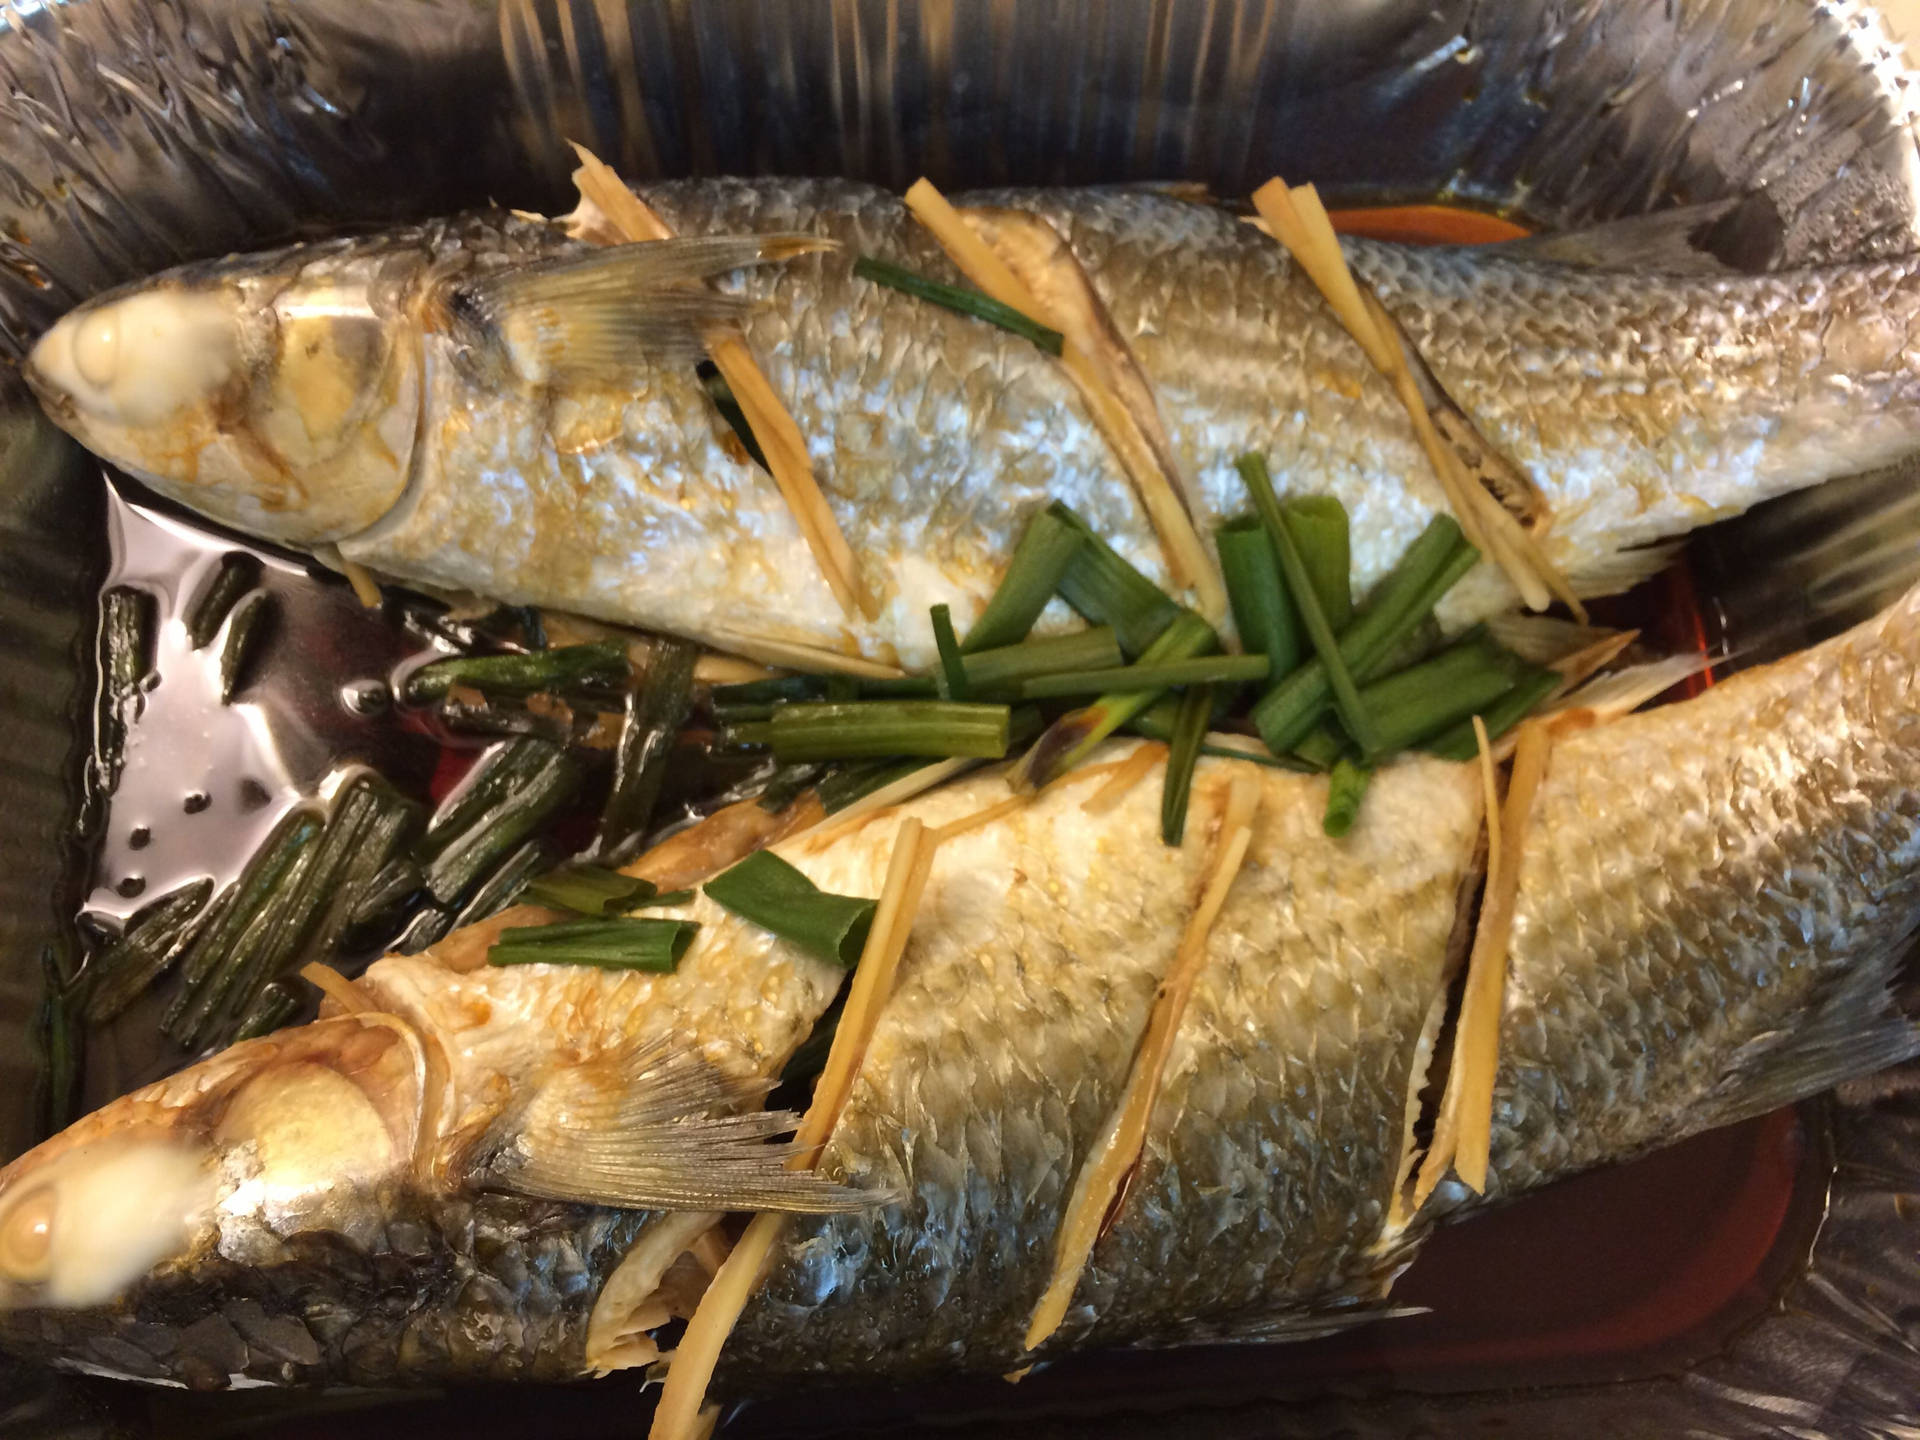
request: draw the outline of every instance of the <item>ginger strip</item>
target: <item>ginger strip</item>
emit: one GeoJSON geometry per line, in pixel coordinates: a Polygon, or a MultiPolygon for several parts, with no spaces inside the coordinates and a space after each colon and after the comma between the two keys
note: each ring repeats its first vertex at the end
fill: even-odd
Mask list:
{"type": "Polygon", "coordinates": [[[1552,731],[1548,724],[1530,720],[1520,728],[1504,804],[1495,809],[1493,758],[1483,727],[1476,721],[1484,786],[1488,792],[1487,828],[1488,842],[1487,879],[1480,917],[1474,935],[1447,1083],[1432,1141],[1415,1188],[1414,1205],[1423,1205],[1449,1169],[1475,1193],[1484,1193],[1489,1165],[1493,1100],[1512,926],[1525,843],[1534,801],[1551,751],[1552,731]]]}
{"type": "MultiPolygon", "coordinates": [[[[718,330],[707,337],[709,355],[728,384],[762,450],[774,480],[832,592],[846,614],[878,618],[880,602],[866,586],[854,556],[816,481],[799,427],[771,387],[742,338],[718,330]]],[[[577,142],[573,147],[582,163],[572,176],[577,188],[629,242],[672,239],[673,230],[617,177],[617,173],[577,142]]]]}
{"type": "Polygon", "coordinates": [[[1087,401],[1097,426],[1134,485],[1158,535],[1175,586],[1193,588],[1199,611],[1215,625],[1226,616],[1225,584],[1197,532],[1178,483],[1138,421],[1121,398],[1120,389],[1079,317],[1059,313],[1043,301],[928,179],[920,178],[905,192],[905,205],[934,237],[965,277],[994,299],[1063,334],[1062,362],[1087,401]]]}
{"type": "Polygon", "coordinates": [[[1095,815],[1105,814],[1118,806],[1128,793],[1139,784],[1168,753],[1168,747],[1164,743],[1150,741],[1139,745],[1102,786],[1082,802],[1082,812],[1095,815]]]}
{"type": "Polygon", "coordinates": [[[1120,1099],[1081,1167],[1058,1231],[1050,1281],[1032,1313],[1023,1345],[1031,1353],[1059,1328],[1109,1215],[1140,1159],[1164,1070],[1194,985],[1203,966],[1211,931],[1249,848],[1262,785],[1256,774],[1241,773],[1233,778],[1209,863],[1205,888],[1187,926],[1171,966],[1160,983],[1120,1099]]]}
{"type": "Polygon", "coordinates": [[[739,634],[722,627],[714,627],[711,634],[733,652],[775,668],[876,679],[903,678],[907,672],[897,665],[808,644],[739,634]]]}
{"type": "Polygon", "coordinates": [[[1557,597],[1584,620],[1585,609],[1536,541],[1502,505],[1468,474],[1456,451],[1441,436],[1405,355],[1398,325],[1373,296],[1361,289],[1345,259],[1329,217],[1313,186],[1290,187],[1277,176],[1254,192],[1252,200],[1267,229],[1303,268],[1373,366],[1392,387],[1414,427],[1417,438],[1467,539],[1503,569],[1531,609],[1543,609],[1557,597]]]}
{"type": "MultiPolygon", "coordinates": [[[[910,817],[901,822],[870,932],[849,987],[847,1002],[811,1103],[795,1136],[794,1168],[811,1168],[836,1125],[855,1082],[896,975],[938,844],[920,820],[910,817]]],[[[695,1440],[709,1429],[718,1408],[703,1403],[724,1344],[760,1280],[789,1218],[782,1213],[758,1213],[724,1260],[696,1308],[670,1364],[649,1434],[649,1440],[695,1440]]]]}

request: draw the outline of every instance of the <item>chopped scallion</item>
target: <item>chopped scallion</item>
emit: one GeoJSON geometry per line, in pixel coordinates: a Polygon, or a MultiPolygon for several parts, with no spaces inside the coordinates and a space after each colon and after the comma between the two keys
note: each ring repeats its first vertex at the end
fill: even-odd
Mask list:
{"type": "Polygon", "coordinates": [[[1164,843],[1176,847],[1182,842],[1189,804],[1193,775],[1210,722],[1213,700],[1213,686],[1200,683],[1181,695],[1163,775],[1162,832],[1164,843]]]}
{"type": "Polygon", "coordinates": [[[627,646],[620,640],[606,640],[519,654],[455,657],[422,665],[408,676],[401,691],[408,704],[421,705],[441,699],[456,682],[487,693],[529,694],[541,691],[564,694],[617,695],[626,684],[630,673],[627,646]]]}
{"type": "Polygon", "coordinates": [[[1018,644],[969,653],[963,657],[968,682],[976,692],[989,693],[1011,689],[1019,682],[1038,675],[1116,668],[1125,662],[1112,627],[1102,625],[1059,636],[1027,640],[1018,644]]]}
{"type": "Polygon", "coordinates": [[[1112,625],[1127,656],[1141,656],[1181,613],[1183,608],[1100,538],[1083,519],[1065,505],[1056,501],[1047,512],[1078,530],[1083,542],[1074,552],[1057,585],[1061,596],[1091,623],[1112,625]]]}
{"type": "Polygon", "coordinates": [[[533,878],[526,886],[522,898],[527,902],[595,917],[607,917],[657,901],[658,888],[650,881],[599,866],[577,864],[564,866],[533,878]]]}
{"type": "MultiPolygon", "coordinates": [[[[1490,740],[1499,738],[1526,717],[1557,688],[1561,678],[1555,671],[1535,670],[1486,707],[1481,716],[1490,740]]],[[[1478,752],[1478,742],[1469,716],[1423,743],[1421,748],[1442,758],[1462,762],[1474,759],[1478,752]]]]}
{"type": "Polygon", "coordinates": [[[806,875],[786,861],[765,850],[754,853],[705,884],[705,893],[716,903],[823,960],[849,968],[857,962],[867,937],[876,905],[874,900],[835,894],[818,889],[806,875]]]}
{"type": "Polygon", "coordinates": [[[1329,495],[1292,496],[1281,502],[1280,509],[1301,552],[1312,589],[1330,627],[1337,635],[1352,619],[1350,526],[1346,510],[1338,499],[1329,495]]]}
{"type": "Polygon", "coordinates": [[[1146,690],[1156,692],[1189,686],[1216,683],[1238,683],[1264,680],[1269,672],[1269,660],[1264,654],[1197,656],[1185,659],[1141,663],[1107,669],[1038,676],[1019,683],[1018,692],[1022,699],[1039,699],[1078,695],[1146,690]]]}
{"type": "Polygon", "coordinates": [[[1299,664],[1301,649],[1298,618],[1284,588],[1277,556],[1261,522],[1249,517],[1223,526],[1215,533],[1219,558],[1238,634],[1245,652],[1268,656],[1271,679],[1290,673],[1299,664]]]}
{"type": "MultiPolygon", "coordinates": [[[[1478,552],[1464,542],[1456,522],[1445,516],[1437,516],[1377,586],[1340,638],[1340,653],[1350,669],[1364,675],[1423,622],[1436,603],[1479,559],[1478,552]]],[[[1289,751],[1306,737],[1323,714],[1332,691],[1326,668],[1316,657],[1273,685],[1252,710],[1252,718],[1263,740],[1276,755],[1289,751]]]]}
{"type": "Polygon", "coordinates": [[[778,707],[769,721],[735,727],[736,740],[768,744],[779,762],[916,756],[930,758],[966,757],[999,758],[1006,754],[1011,714],[1007,706],[936,701],[900,701],[793,703],[778,707]]]}
{"type": "Polygon", "coordinates": [[[1289,590],[1317,656],[1325,670],[1326,679],[1344,723],[1366,752],[1374,750],[1372,727],[1333,628],[1320,603],[1303,550],[1274,491],[1263,457],[1250,453],[1235,461],[1273,542],[1289,590]]]}
{"type": "Polygon", "coordinates": [[[906,293],[959,313],[988,322],[1028,340],[1051,355],[1060,356],[1063,350],[1063,336],[1060,332],[1042,324],[1018,310],[980,292],[940,282],[871,256],[862,255],[855,260],[854,274],[860,278],[906,293]]]}
{"type": "MultiPolygon", "coordinates": [[[[1030,789],[1044,786],[1082,760],[1097,744],[1154,703],[1164,691],[1136,689],[1102,694],[1097,700],[1056,720],[1032,746],[1016,768],[1012,778],[1017,788],[1030,789]]],[[[1143,665],[1186,659],[1218,649],[1218,638],[1210,625],[1191,611],[1180,610],[1174,620],[1140,657],[1143,665]]]]}
{"type": "Polygon", "coordinates": [[[1328,795],[1323,818],[1323,832],[1330,837],[1341,838],[1348,834],[1357,818],[1362,800],[1372,778],[1372,768],[1357,764],[1345,756],[1336,761],[1330,774],[1328,795]]]}
{"type": "Polygon", "coordinates": [[[695,922],[656,918],[619,918],[568,922],[544,926],[520,927],[503,931],[486,956],[489,965],[498,966],[539,963],[588,965],[598,968],[672,973],[699,928],[695,922]]]}
{"type": "Polygon", "coordinates": [[[1427,660],[1366,686],[1362,696],[1377,724],[1373,744],[1361,748],[1369,759],[1409,748],[1484,710],[1526,678],[1533,668],[1487,637],[1474,635],[1427,660]]]}
{"type": "Polygon", "coordinates": [[[950,607],[945,604],[937,604],[930,608],[930,618],[940,665],[940,688],[944,699],[964,701],[972,697],[968,673],[963,664],[958,640],[951,621],[950,607]]]}
{"type": "Polygon", "coordinates": [[[1033,514],[992,597],[967,634],[962,651],[976,653],[1010,646],[1024,640],[1055,592],[1082,545],[1084,529],[1049,508],[1033,514]]]}

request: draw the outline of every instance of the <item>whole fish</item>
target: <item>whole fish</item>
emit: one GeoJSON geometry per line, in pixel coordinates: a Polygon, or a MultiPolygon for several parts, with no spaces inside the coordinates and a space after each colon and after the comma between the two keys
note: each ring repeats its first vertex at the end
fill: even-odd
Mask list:
{"type": "MultiPolygon", "coordinates": [[[[94,451],[207,517],[413,583],[667,631],[766,659],[802,650],[923,668],[934,659],[928,607],[945,602],[962,633],[992,592],[1028,516],[1063,500],[1155,581],[1171,582],[1149,514],[1063,366],[1027,340],[855,276],[855,257],[869,255],[944,281],[959,279],[937,242],[891,193],[839,181],[710,181],[650,185],[638,193],[683,240],[595,249],[541,220],[495,214],[189,266],[89,302],[51,328],[25,369],[51,416],[94,451]],[[880,611],[870,619],[841,610],[773,481],[743,451],[690,363],[712,325],[736,326],[805,438],[816,477],[880,611]],[[812,254],[793,235],[838,242],[812,254]],[[726,270],[709,292],[688,283],[726,270]]],[[[1346,249],[1449,404],[1517,471],[1554,562],[1586,594],[1620,589],[1659,564],[1658,542],[1787,490],[1869,468],[1920,448],[1920,262],[1912,258],[1759,277],[1710,278],[1600,272],[1482,248],[1422,250],[1352,239],[1346,249]]],[[[1444,501],[1400,404],[1280,245],[1223,209],[1147,189],[1009,191],[955,197],[986,233],[1020,249],[1043,282],[1092,297],[1096,321],[1145,382],[1124,396],[1161,447],[1201,536],[1248,506],[1233,458],[1267,454],[1284,490],[1336,494],[1352,516],[1355,586],[1378,580],[1444,501]]],[[[1450,596],[1444,617],[1457,625],[1511,604],[1512,591],[1486,566],[1450,596]]]]}
{"type": "MultiPolygon", "coordinates": [[[[1474,768],[1411,758],[1381,771],[1356,829],[1338,844],[1320,834],[1326,779],[1211,760],[1199,768],[1186,844],[1160,845],[1154,776],[1096,815],[1083,774],[940,844],[898,975],[820,1168],[850,1188],[793,1220],[725,1351],[720,1383],[740,1392],[784,1373],[867,1376],[1026,1365],[1022,1342],[1076,1173],[1120,1092],[1149,1007],[1191,912],[1225,789],[1249,772],[1261,788],[1252,844],[1219,916],[1154,1109],[1141,1165],[1043,1357],[1078,1346],[1302,1333],[1370,1315],[1436,1218],[1475,1203],[1454,1183],[1417,1211],[1408,1198],[1424,1080],[1447,1030],[1445,995],[1482,815],[1474,768]]],[[[757,1079],[775,1074],[826,1009],[845,972],[699,898],[677,911],[703,927],[674,974],[482,964],[487,930],[434,954],[381,960],[318,1022],[239,1045],[97,1112],[0,1171],[0,1344],[67,1365],[201,1386],[563,1376],[648,1363],[659,1353],[648,1333],[689,1308],[715,1263],[718,1211],[820,1199],[781,1191],[744,1155],[757,1079]]],[[[1892,1008],[1888,988],[1920,910],[1920,590],[1850,634],[1687,701],[1565,736],[1553,750],[1522,855],[1495,1099],[1490,1197],[1499,1198],[1810,1092],[1920,1050],[1920,1031],[1892,1008]]],[[[982,772],[908,803],[788,838],[777,851],[828,891],[876,894],[903,814],[940,826],[1007,800],[1005,776],[982,772]]]]}

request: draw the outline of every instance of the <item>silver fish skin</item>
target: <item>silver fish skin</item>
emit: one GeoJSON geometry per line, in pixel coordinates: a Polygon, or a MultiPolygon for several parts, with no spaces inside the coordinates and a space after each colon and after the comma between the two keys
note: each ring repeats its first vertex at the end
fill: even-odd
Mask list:
{"type": "MultiPolygon", "coordinates": [[[[27,373],[55,418],[95,450],[204,513],[297,543],[336,542],[342,555],[398,579],[684,634],[721,648],[778,659],[790,647],[922,668],[934,659],[927,608],[946,602],[961,632],[986,602],[1030,514],[1060,499],[1158,582],[1169,576],[1147,514],[1062,367],[1021,338],[852,276],[853,257],[867,253],[943,280],[959,279],[936,243],[892,194],[840,181],[708,181],[643,186],[645,198],[681,236],[802,232],[834,238],[842,249],[732,275],[718,287],[756,305],[741,322],[748,345],[797,420],[825,495],[882,610],[872,621],[841,612],[769,477],[740,455],[690,366],[637,359],[616,374],[529,385],[474,357],[489,341],[445,318],[475,273],[584,250],[524,222],[469,221],[375,241],[379,262],[355,260],[355,242],[205,267],[81,307],[35,349],[27,373]],[[167,386],[145,383],[159,355],[208,355],[207,374],[176,363],[167,386]]],[[[1894,459],[1920,442],[1920,281],[1913,258],[1761,277],[1710,279],[1590,271],[1502,256],[1497,248],[1422,250],[1352,239],[1345,249],[1455,404],[1530,479],[1555,514],[1548,551],[1581,590],[1618,589],[1652,563],[1634,550],[1782,492],[1894,459]]],[[[1036,217],[1060,235],[1147,379],[1200,533],[1247,509],[1234,457],[1265,453],[1284,490],[1338,495],[1353,517],[1355,585],[1364,592],[1443,503],[1405,415],[1280,246],[1220,209],[1145,190],[1000,191],[953,198],[987,216],[1036,217]]],[[[1450,597],[1446,619],[1458,625],[1512,603],[1505,581],[1485,566],[1450,597]]]]}
{"type": "MultiPolygon", "coordinates": [[[[367,1009],[241,1045],[93,1114],[0,1172],[0,1344],[28,1356],[186,1382],[362,1383],[544,1375],[646,1362],[672,1258],[715,1217],[535,1200],[471,1160],[528,1089],[571,1067],[600,1067],[657,1038],[734,1075],[773,1074],[827,1006],[842,972],[699,899],[680,912],[704,927],[674,975],[456,963],[453,953],[382,960],[360,982],[367,1009]]],[[[1920,911],[1920,590],[1874,621],[1782,664],[1736,676],[1695,699],[1561,739],[1537,795],[1524,854],[1498,1070],[1490,1198],[1503,1198],[1915,1053],[1920,1035],[1886,995],[1920,911]]],[[[1013,1368],[1077,1168],[1121,1086],[1151,998],[1183,932],[1224,790],[1243,762],[1202,764],[1185,845],[1160,845],[1153,776],[1102,815],[1083,808],[1095,779],[1071,779],[940,847],[899,974],[822,1167],[891,1197],[856,1213],[794,1218],[724,1354],[722,1384],[746,1392],[784,1375],[869,1376],[1013,1368]]],[[[1473,769],[1413,759],[1384,769],[1354,834],[1336,844],[1318,833],[1326,781],[1262,769],[1254,844],[1217,924],[1149,1126],[1142,1167],[1042,1358],[1079,1346],[1290,1332],[1365,1317],[1437,1219],[1469,1203],[1453,1186],[1421,1214],[1405,1203],[1417,1100],[1439,1029],[1451,936],[1478,827],[1473,769]]],[[[990,772],[950,784],[901,808],[783,840],[776,850],[826,890],[876,894],[904,815],[942,826],[1004,800],[1006,781],[990,772]]]]}

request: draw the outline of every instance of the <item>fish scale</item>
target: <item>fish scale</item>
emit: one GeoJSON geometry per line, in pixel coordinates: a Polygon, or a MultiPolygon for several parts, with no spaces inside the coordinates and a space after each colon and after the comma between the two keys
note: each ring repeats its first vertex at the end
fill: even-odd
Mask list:
{"type": "MultiPolygon", "coordinates": [[[[1699,1108],[1703,1060],[1753,1040],[1745,1066],[1758,1076],[1801,1018],[1871,955],[1892,963],[1920,913],[1920,672],[1920,604],[1911,596],[1881,618],[1789,665],[1741,675],[1688,704],[1620,720],[1559,746],[1537,800],[1516,909],[1500,1080],[1495,1095],[1491,1195],[1516,1193],[1561,1172],[1643,1149],[1670,1134],[1676,1117],[1699,1108]],[[1620,776],[1644,777],[1647,801],[1622,804],[1620,776]],[[1698,1061],[1667,1055],[1677,1045],[1698,1061]]],[[[1765,1103],[1749,1091],[1729,1113],[1765,1103]]]]}

